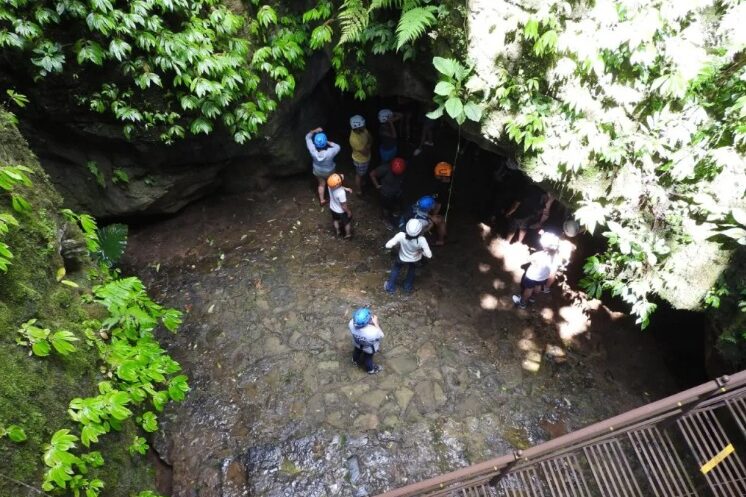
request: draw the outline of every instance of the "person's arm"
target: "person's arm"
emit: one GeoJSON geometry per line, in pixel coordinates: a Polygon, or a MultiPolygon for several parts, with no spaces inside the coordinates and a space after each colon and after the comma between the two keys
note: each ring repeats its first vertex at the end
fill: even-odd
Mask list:
{"type": "Polygon", "coordinates": [[[536,226],[540,228],[549,217],[554,199],[552,195],[547,194],[547,199],[539,221],[536,226]]]}
{"type": "Polygon", "coordinates": [[[396,128],[394,125],[394,120],[393,118],[386,123],[388,128],[389,128],[389,134],[392,138],[396,139],[398,135],[397,134],[396,128]]]}
{"type": "Polygon", "coordinates": [[[511,216],[516,210],[520,205],[521,202],[517,199],[506,212],[505,215],[507,217],[511,216]]]}
{"type": "Polygon", "coordinates": [[[380,327],[377,315],[373,315],[371,319],[372,323],[380,330],[380,327]]]}
{"type": "Polygon", "coordinates": [[[394,246],[398,244],[404,235],[402,232],[398,233],[387,242],[386,241],[385,247],[386,249],[390,249],[394,247],[394,246]]]}
{"type": "Polygon", "coordinates": [[[307,147],[307,148],[312,155],[316,154],[316,149],[314,144],[313,141],[313,135],[315,131],[316,130],[311,130],[306,134],[305,139],[307,147]]]}
{"type": "Polygon", "coordinates": [[[352,213],[349,207],[347,202],[341,202],[340,205],[341,209],[351,218],[352,217],[352,213]]]}
{"type": "Polygon", "coordinates": [[[423,253],[423,255],[429,259],[432,258],[432,253],[429,247],[429,245],[426,239],[426,238],[422,236],[418,238],[419,244],[423,253]]]}
{"type": "Polygon", "coordinates": [[[334,142],[328,142],[328,144],[330,148],[326,151],[328,155],[329,159],[334,157],[339,153],[341,149],[340,145],[334,142]]]}

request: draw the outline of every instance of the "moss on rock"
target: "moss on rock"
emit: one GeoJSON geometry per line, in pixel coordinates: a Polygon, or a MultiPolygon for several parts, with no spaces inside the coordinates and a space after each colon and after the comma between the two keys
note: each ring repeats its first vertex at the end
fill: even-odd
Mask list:
{"type": "MultiPolygon", "coordinates": [[[[99,376],[97,351],[86,344],[80,323],[89,318],[88,309],[80,302],[80,290],[62,285],[56,280],[56,272],[63,264],[59,246],[61,235],[65,230],[65,221],[60,214],[61,199],[14,126],[6,125],[0,129],[0,164],[25,165],[33,170],[33,187],[17,189],[32,204],[32,212],[25,214],[13,213],[20,223],[3,238],[15,256],[7,273],[0,273],[0,397],[0,425],[17,424],[23,427],[29,439],[17,445],[6,438],[0,439],[0,457],[3,475],[39,488],[45,471],[42,459],[43,446],[55,431],[62,428],[77,428],[67,414],[68,402],[75,397],[95,394],[99,376]],[[78,336],[77,351],[65,357],[54,354],[42,358],[28,355],[28,348],[17,345],[18,328],[24,322],[35,317],[41,325],[52,330],[67,329],[78,336]]],[[[100,450],[107,462],[99,475],[107,484],[105,496],[125,496],[137,491],[153,487],[153,476],[142,456],[131,457],[126,449],[134,434],[134,424],[125,428],[125,433],[106,436],[94,450],[100,450]]],[[[0,478],[0,497],[19,495],[23,488],[5,478],[0,478]]],[[[11,213],[10,200],[7,194],[0,193],[0,212],[11,213]]],[[[86,266],[78,274],[66,276],[86,282],[86,266]]],[[[0,113],[0,123],[7,121],[0,113]]]]}

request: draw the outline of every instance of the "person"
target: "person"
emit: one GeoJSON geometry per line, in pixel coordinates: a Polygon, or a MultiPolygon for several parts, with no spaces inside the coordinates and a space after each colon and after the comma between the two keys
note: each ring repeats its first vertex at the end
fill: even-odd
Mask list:
{"type": "Polygon", "coordinates": [[[557,270],[562,263],[559,253],[559,239],[557,235],[547,232],[541,234],[540,242],[543,249],[532,254],[530,258],[529,264],[524,273],[521,280],[521,294],[512,296],[513,303],[523,309],[525,309],[528,303],[534,303],[532,295],[541,289],[545,289],[543,293],[549,293],[548,289],[554,279],[557,270]]]}
{"type": "Polygon", "coordinates": [[[433,137],[433,133],[436,123],[436,119],[430,118],[426,113],[422,125],[422,130],[420,143],[413,153],[414,156],[417,156],[421,153],[424,146],[434,146],[433,137]]]}
{"type": "Polygon", "coordinates": [[[352,213],[346,198],[346,193],[351,193],[352,190],[343,186],[344,175],[334,173],[328,177],[327,182],[329,193],[329,206],[337,236],[342,236],[344,231],[344,238],[349,240],[352,236],[352,213]]]}
{"type": "Polygon", "coordinates": [[[326,204],[327,200],[325,200],[326,180],[334,172],[336,167],[334,159],[340,150],[340,146],[333,142],[329,141],[322,128],[318,127],[308,132],[305,137],[307,148],[312,158],[312,167],[313,173],[318,182],[318,192],[319,202],[322,206],[326,204]]]}
{"type": "Polygon", "coordinates": [[[352,149],[352,159],[356,172],[355,182],[356,186],[356,193],[358,196],[362,195],[362,190],[364,178],[367,174],[369,165],[371,158],[371,151],[373,142],[371,134],[366,128],[366,122],[362,115],[354,115],[350,120],[351,134],[350,132],[349,142],[352,149]]]}
{"type": "Polygon", "coordinates": [[[381,109],[378,114],[378,119],[380,124],[379,131],[379,141],[380,139],[379,151],[381,163],[386,163],[392,160],[397,155],[398,147],[398,137],[395,125],[394,123],[401,119],[401,114],[395,113],[389,109],[381,109]]]}
{"type": "Polygon", "coordinates": [[[353,350],[352,363],[358,366],[362,363],[365,367],[368,374],[377,374],[383,370],[382,366],[376,365],[373,361],[374,354],[380,350],[381,340],[384,336],[379,324],[377,316],[372,314],[367,307],[357,308],[354,314],[348,325],[349,331],[351,335],[354,349],[353,350]]]}
{"type": "Polygon", "coordinates": [[[399,232],[385,244],[386,249],[391,249],[397,245],[399,246],[398,255],[394,262],[388,280],[384,283],[384,288],[387,293],[391,294],[395,293],[396,281],[403,266],[407,266],[407,273],[404,284],[403,289],[405,293],[411,293],[414,289],[414,283],[416,267],[416,263],[420,261],[423,255],[428,258],[432,258],[432,253],[424,236],[421,235],[423,228],[423,223],[418,219],[410,219],[407,223],[404,232],[399,232]]]}
{"type": "Polygon", "coordinates": [[[384,164],[371,171],[369,176],[375,188],[380,191],[383,216],[388,228],[394,226],[394,217],[399,211],[403,192],[404,174],[406,170],[406,161],[398,157],[393,159],[390,163],[384,164]]]}
{"type": "Polygon", "coordinates": [[[450,163],[442,161],[435,166],[434,173],[435,181],[433,187],[434,196],[436,200],[435,206],[431,217],[436,228],[437,239],[435,245],[440,246],[444,245],[447,234],[447,229],[446,218],[449,208],[452,180],[454,168],[450,163]]]}
{"type": "Polygon", "coordinates": [[[531,186],[521,199],[514,201],[510,208],[506,212],[505,216],[511,220],[510,232],[507,240],[512,243],[517,234],[517,242],[522,243],[528,229],[540,229],[549,216],[552,204],[554,200],[552,196],[535,186],[531,186]]]}
{"type": "Polygon", "coordinates": [[[445,242],[446,229],[444,216],[436,214],[437,202],[434,196],[427,195],[420,198],[402,217],[400,221],[400,227],[402,227],[407,223],[409,219],[416,219],[420,221],[423,227],[423,233],[428,233],[435,227],[436,239],[435,246],[443,246],[445,242]]]}

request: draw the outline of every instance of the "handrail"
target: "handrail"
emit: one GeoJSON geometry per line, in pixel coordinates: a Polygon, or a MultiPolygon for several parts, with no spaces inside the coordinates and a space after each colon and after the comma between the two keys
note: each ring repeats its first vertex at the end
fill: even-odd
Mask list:
{"type": "Polygon", "coordinates": [[[730,376],[723,376],[703,384],[632,410],[522,451],[517,451],[512,454],[495,458],[406,486],[385,492],[376,497],[414,497],[445,489],[449,486],[467,479],[472,480],[482,477],[486,479],[509,466],[513,466],[517,463],[535,459],[552,454],[556,451],[579,445],[590,440],[622,430],[642,421],[657,417],[669,417],[686,411],[685,407],[737,388],[746,386],[746,369],[730,376]]]}

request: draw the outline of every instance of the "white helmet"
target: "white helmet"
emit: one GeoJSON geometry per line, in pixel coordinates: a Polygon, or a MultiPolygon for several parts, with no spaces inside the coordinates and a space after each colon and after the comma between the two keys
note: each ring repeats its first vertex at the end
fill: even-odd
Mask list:
{"type": "Polygon", "coordinates": [[[385,123],[389,121],[393,116],[393,112],[389,109],[383,109],[379,111],[378,115],[378,119],[380,123],[385,123]]]}
{"type": "Polygon", "coordinates": [[[558,236],[552,233],[548,232],[544,232],[540,238],[540,243],[543,248],[548,249],[557,249],[559,246],[559,241],[560,241],[558,236]]]}
{"type": "Polygon", "coordinates": [[[355,115],[350,118],[350,125],[353,130],[355,129],[359,129],[365,127],[365,120],[363,116],[359,115],[355,115]]]}
{"type": "Polygon", "coordinates": [[[410,219],[406,225],[406,234],[411,237],[415,237],[419,236],[422,230],[422,224],[420,220],[416,219],[410,219]]]}
{"type": "Polygon", "coordinates": [[[577,221],[573,219],[569,219],[564,222],[563,227],[563,231],[566,236],[571,238],[576,236],[580,232],[580,227],[577,221]]]}

